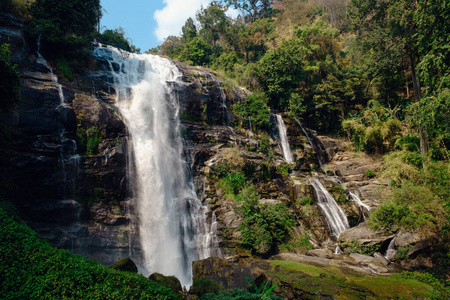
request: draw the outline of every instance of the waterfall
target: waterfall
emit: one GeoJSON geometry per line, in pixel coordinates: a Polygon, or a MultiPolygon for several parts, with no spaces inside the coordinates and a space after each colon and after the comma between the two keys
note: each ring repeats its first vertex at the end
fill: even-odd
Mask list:
{"type": "Polygon", "coordinates": [[[318,178],[310,178],[309,180],[315,191],[317,198],[317,203],[320,208],[323,212],[325,216],[328,225],[332,234],[337,238],[339,237],[340,233],[350,228],[348,221],[345,214],[330,194],[322,184],[318,178]]]}
{"type": "Polygon", "coordinates": [[[287,162],[292,163],[294,162],[287,136],[287,130],[281,115],[277,114],[276,117],[277,122],[277,126],[279,133],[280,141],[282,152],[284,157],[287,162]]]}
{"type": "Polygon", "coordinates": [[[313,149],[316,153],[317,158],[320,166],[322,170],[324,170],[324,166],[326,163],[325,159],[322,157],[322,153],[325,151],[320,147],[320,143],[314,142],[307,130],[303,127],[302,123],[297,119],[294,120],[299,124],[299,125],[303,132],[307,138],[309,143],[313,149]]]}
{"type": "MultiPolygon", "coordinates": [[[[80,156],[76,153],[78,152],[76,142],[75,140],[68,137],[65,128],[61,127],[59,131],[59,135],[61,146],[59,156],[59,163],[63,181],[63,196],[65,200],[75,197],[76,183],[80,162],[80,156]]],[[[60,101],[59,105],[57,108],[57,112],[60,118],[65,122],[69,109],[70,111],[69,105],[65,99],[62,87],[52,69],[40,52],[40,35],[37,41],[37,63],[41,64],[47,68],[49,72],[50,78],[57,88],[60,101]]]]}
{"type": "Polygon", "coordinates": [[[351,198],[361,210],[362,215],[364,220],[366,220],[365,213],[364,215],[364,210],[366,210],[368,214],[369,214],[371,210],[370,206],[367,205],[362,202],[359,197],[358,192],[358,191],[353,192],[349,192],[351,198]]]}
{"type": "Polygon", "coordinates": [[[229,126],[230,116],[230,112],[229,114],[228,108],[226,104],[226,96],[224,90],[214,76],[210,75],[212,80],[214,81],[216,88],[217,89],[218,89],[220,93],[220,97],[222,112],[224,120],[224,124],[223,125],[229,126]]]}
{"type": "Polygon", "coordinates": [[[215,216],[206,208],[196,196],[186,163],[183,157],[183,149],[180,134],[179,107],[177,95],[173,88],[179,84],[182,74],[171,61],[152,55],[140,55],[123,52],[111,47],[94,49],[94,56],[107,60],[110,65],[116,92],[116,104],[125,119],[130,134],[136,174],[128,174],[129,178],[135,180],[135,184],[133,196],[136,200],[136,209],[139,221],[140,240],[144,255],[145,275],[156,272],[177,277],[183,286],[190,286],[192,282],[192,261],[218,254],[217,245],[215,216]],[[212,219],[208,223],[207,218],[212,219]]]}
{"type": "Polygon", "coordinates": [[[395,258],[397,254],[397,252],[395,248],[395,236],[390,242],[388,246],[388,248],[385,254],[385,258],[388,258],[386,259],[391,260],[395,258]]]}

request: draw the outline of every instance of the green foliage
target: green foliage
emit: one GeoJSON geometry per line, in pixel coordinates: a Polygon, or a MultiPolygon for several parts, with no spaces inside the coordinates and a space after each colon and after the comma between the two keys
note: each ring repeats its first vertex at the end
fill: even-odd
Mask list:
{"type": "Polygon", "coordinates": [[[190,292],[203,298],[202,296],[206,294],[212,293],[216,294],[223,289],[223,288],[222,284],[216,282],[210,279],[194,278],[192,288],[191,286],[190,292]]]}
{"type": "Polygon", "coordinates": [[[270,137],[268,135],[264,135],[261,139],[259,145],[259,150],[260,152],[268,154],[269,150],[270,150],[269,146],[270,142],[270,137]]]}
{"type": "Polygon", "coordinates": [[[381,246],[379,245],[367,245],[361,244],[356,241],[352,241],[348,242],[343,242],[339,245],[344,249],[345,253],[357,253],[371,256],[372,255],[379,250],[381,246]]]}
{"type": "Polygon", "coordinates": [[[250,122],[249,126],[251,126],[255,129],[265,129],[269,126],[270,120],[270,111],[267,105],[267,96],[263,93],[253,93],[247,97],[246,101],[237,103],[232,106],[234,113],[243,119],[243,122],[249,121],[250,122]]]}
{"type": "Polygon", "coordinates": [[[0,47],[0,78],[2,79],[0,83],[0,110],[7,111],[12,109],[17,106],[20,99],[20,95],[21,81],[17,71],[16,72],[15,66],[11,64],[10,59],[11,53],[9,49],[9,44],[2,44],[0,47]]]}
{"type": "Polygon", "coordinates": [[[99,128],[94,126],[88,129],[87,130],[79,126],[76,133],[78,146],[79,151],[88,155],[94,155],[98,154],[98,145],[102,142],[104,134],[99,128]]]}
{"type": "Polygon", "coordinates": [[[397,204],[390,202],[385,202],[372,212],[368,220],[369,226],[374,229],[381,229],[385,230],[390,233],[396,232],[399,228],[412,229],[419,227],[422,223],[418,219],[419,216],[410,209],[407,204],[397,204]]]}
{"type": "Polygon", "coordinates": [[[310,250],[314,248],[309,240],[309,237],[305,235],[306,236],[296,236],[291,240],[287,242],[283,243],[279,246],[283,251],[291,253],[306,253],[307,250],[310,250]]]}
{"type": "Polygon", "coordinates": [[[223,190],[225,194],[229,194],[234,195],[238,194],[238,191],[244,186],[246,179],[246,178],[245,174],[241,173],[231,173],[220,179],[216,184],[216,188],[219,188],[223,190]]]}
{"type": "Polygon", "coordinates": [[[277,172],[283,176],[284,177],[288,177],[290,173],[292,170],[289,164],[286,163],[281,165],[277,168],[277,172]]]}
{"type": "Polygon", "coordinates": [[[264,294],[257,294],[250,292],[246,290],[237,289],[233,289],[231,290],[223,290],[221,291],[217,294],[207,294],[202,297],[201,296],[201,300],[237,300],[235,299],[244,300],[253,300],[266,299],[279,300],[284,299],[271,294],[264,296],[264,294]]]}
{"type": "Polygon", "coordinates": [[[369,153],[383,153],[394,148],[396,141],[400,136],[401,124],[399,120],[395,116],[397,109],[391,110],[384,107],[378,102],[374,100],[371,100],[360,116],[354,117],[350,119],[342,120],[342,127],[346,133],[348,138],[352,141],[357,151],[358,150],[363,150],[369,153]]]}
{"type": "Polygon", "coordinates": [[[109,268],[122,271],[125,271],[135,273],[139,272],[136,266],[132,260],[128,257],[124,257],[126,258],[122,258],[117,261],[112,265],[109,268]]]}
{"type": "Polygon", "coordinates": [[[57,66],[59,70],[60,70],[64,77],[67,81],[72,81],[73,77],[73,73],[66,59],[64,58],[58,58],[56,62],[57,62],[57,66]]]}
{"type": "Polygon", "coordinates": [[[136,49],[130,42],[128,38],[125,37],[125,30],[120,27],[113,30],[109,29],[107,29],[100,34],[97,34],[96,39],[99,43],[110,45],[124,50],[130,52],[135,52],[139,53],[141,49],[136,49]]]}
{"type": "Polygon", "coordinates": [[[33,0],[2,0],[0,3],[0,11],[3,12],[10,13],[14,15],[17,15],[22,17],[29,18],[29,11],[30,5],[35,1],[33,0]]]}
{"type": "Polygon", "coordinates": [[[181,55],[181,59],[191,61],[195,65],[203,66],[209,63],[211,58],[209,57],[212,53],[212,47],[202,39],[199,37],[194,37],[191,41],[187,43],[182,51],[181,55]]]}
{"type": "Polygon", "coordinates": [[[395,149],[398,150],[404,150],[412,152],[418,152],[420,149],[420,141],[418,137],[416,136],[406,135],[408,136],[403,136],[395,141],[395,149]]]}
{"type": "Polygon", "coordinates": [[[376,177],[376,173],[370,169],[368,169],[365,174],[365,176],[369,178],[373,178],[376,177]]]}
{"type": "Polygon", "coordinates": [[[407,246],[405,247],[397,247],[396,252],[397,250],[396,257],[394,257],[398,260],[404,259],[408,258],[408,254],[407,256],[408,251],[414,246],[407,246]]]}
{"type": "Polygon", "coordinates": [[[54,58],[64,57],[70,60],[72,64],[78,66],[77,63],[81,63],[88,59],[90,54],[90,43],[93,39],[98,22],[101,16],[101,6],[99,0],[69,0],[65,1],[49,0],[36,0],[31,6],[30,11],[33,19],[29,30],[33,37],[40,37],[41,45],[41,52],[44,56],[54,58]]]}
{"type": "Polygon", "coordinates": [[[344,203],[348,202],[348,200],[344,192],[344,188],[340,184],[338,185],[334,185],[330,190],[330,191],[332,194],[334,199],[336,199],[336,201],[340,203],[344,203]]]}
{"type": "Polygon", "coordinates": [[[171,291],[149,280],[141,275],[113,270],[93,261],[71,254],[67,251],[54,248],[44,241],[23,222],[12,218],[0,207],[0,229],[2,238],[0,242],[0,292],[3,299],[60,299],[69,298],[88,299],[179,299],[171,291]]]}
{"type": "Polygon", "coordinates": [[[310,205],[314,204],[314,200],[310,197],[303,197],[305,198],[301,198],[297,199],[297,201],[300,205],[304,206],[306,205],[310,205]]]}
{"type": "Polygon", "coordinates": [[[244,248],[249,249],[258,254],[266,255],[272,252],[277,245],[281,244],[284,240],[290,236],[291,232],[291,227],[294,226],[294,221],[292,216],[289,212],[284,204],[268,205],[259,205],[259,196],[254,187],[251,185],[244,188],[241,192],[242,204],[239,210],[244,219],[240,227],[241,234],[240,245],[244,248]]]}

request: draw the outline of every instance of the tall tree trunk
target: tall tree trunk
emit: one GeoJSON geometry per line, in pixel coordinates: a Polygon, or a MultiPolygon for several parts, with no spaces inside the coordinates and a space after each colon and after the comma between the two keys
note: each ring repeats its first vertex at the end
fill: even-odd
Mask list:
{"type": "MultiPolygon", "coordinates": [[[[410,54],[411,70],[414,90],[414,94],[416,102],[420,102],[421,98],[420,91],[420,83],[417,77],[415,58],[411,50],[410,54]]],[[[421,154],[426,158],[428,154],[429,148],[429,142],[428,137],[426,132],[426,128],[420,126],[419,130],[420,146],[421,154]]],[[[424,162],[424,169],[425,167],[425,160],[424,162]]]]}

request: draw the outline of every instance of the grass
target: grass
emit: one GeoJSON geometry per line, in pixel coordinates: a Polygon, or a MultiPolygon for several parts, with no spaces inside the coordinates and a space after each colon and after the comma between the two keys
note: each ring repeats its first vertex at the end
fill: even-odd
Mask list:
{"type": "MultiPolygon", "coordinates": [[[[273,267],[280,266],[278,271],[269,271],[268,275],[273,278],[273,283],[279,283],[280,286],[291,286],[298,294],[302,294],[302,299],[316,299],[319,294],[324,297],[332,297],[336,299],[414,299],[419,296],[425,299],[442,299],[440,293],[432,285],[413,279],[406,279],[395,276],[383,277],[385,276],[371,277],[359,274],[346,274],[340,269],[334,266],[322,267],[314,266],[292,261],[269,261],[273,267]]],[[[278,289],[276,293],[283,293],[283,290],[278,289]]]]}
{"type": "Polygon", "coordinates": [[[54,248],[42,239],[14,214],[13,209],[4,202],[0,202],[0,261],[0,294],[2,299],[168,299],[179,299],[174,293],[141,275],[109,269],[98,263],[72,254],[67,251],[54,248]]]}

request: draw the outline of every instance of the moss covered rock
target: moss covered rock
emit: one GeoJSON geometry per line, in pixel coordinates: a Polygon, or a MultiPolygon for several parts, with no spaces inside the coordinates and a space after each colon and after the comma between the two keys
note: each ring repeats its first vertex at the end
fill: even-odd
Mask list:
{"type": "Polygon", "coordinates": [[[119,260],[109,267],[109,268],[118,270],[123,271],[131,272],[136,273],[138,272],[138,269],[135,263],[128,257],[126,257],[119,260]]]}
{"type": "Polygon", "coordinates": [[[174,276],[166,276],[162,274],[158,273],[154,273],[149,276],[149,279],[156,282],[161,285],[170,289],[175,293],[178,294],[182,293],[183,291],[180,281],[174,276]]]}

